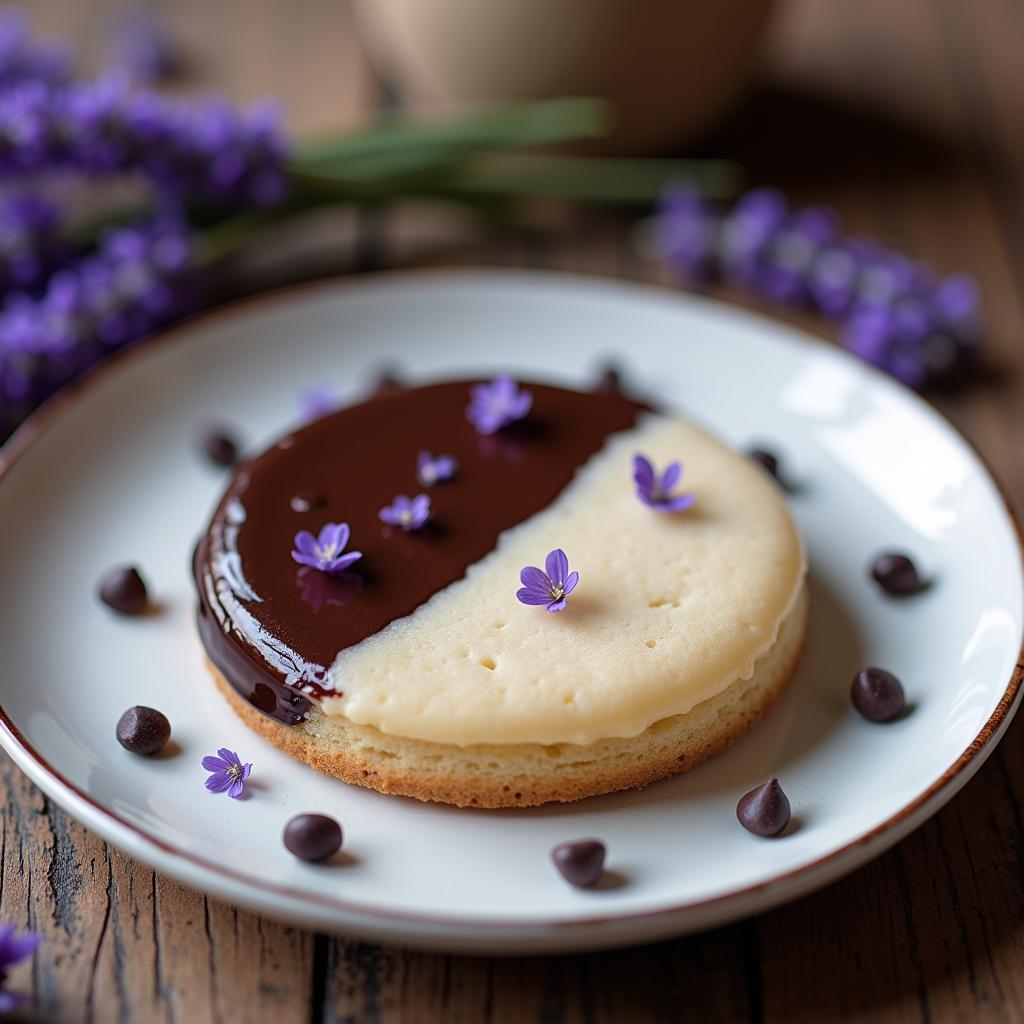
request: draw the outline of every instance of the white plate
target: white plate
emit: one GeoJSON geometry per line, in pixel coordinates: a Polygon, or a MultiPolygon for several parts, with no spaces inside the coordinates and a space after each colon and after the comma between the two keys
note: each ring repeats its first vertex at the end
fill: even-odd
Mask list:
{"type": "Polygon", "coordinates": [[[990,753],[1017,705],[1022,627],[1021,555],[1013,520],[984,466],[961,438],[922,401],[842,353],[775,324],[691,297],[600,280],[517,272],[450,272],[359,280],[298,290],[204,318],[102,371],[14,440],[0,484],[0,577],[3,745],[23,770],[68,811],[137,858],[202,890],[277,918],[372,939],[439,949],[510,951],[570,950],[633,942],[701,928],[774,905],[846,873],[906,835],[959,789],[990,753]],[[639,390],[698,418],[739,446],[761,439],[782,452],[800,491],[790,499],[809,547],[813,622],[803,667],[779,707],[732,749],[685,775],[647,789],[560,807],[502,812],[464,811],[378,795],[322,777],[269,746],[238,721],[207,679],[192,626],[190,551],[225,480],[194,453],[193,432],[211,414],[234,424],[258,448],[295,421],[297,393],[315,382],[335,382],[354,398],[374,365],[393,360],[415,381],[498,370],[584,386],[607,356],[615,356],[639,390]],[[891,725],[870,725],[851,710],[849,679],[867,663],[888,667],[904,679],[913,712],[891,725]],[[348,856],[324,867],[297,862],[280,845],[281,828],[292,813],[329,812],[344,823],[348,856]],[[119,620],[96,602],[93,589],[102,570],[123,560],[141,564],[164,608],[143,620],[119,620]],[[797,828],[768,842],[744,833],[733,816],[738,796],[775,773],[792,800],[797,828]],[[613,884],[594,892],[570,890],[552,870],[547,853],[555,842],[589,835],[608,842],[613,884]],[[133,757],[114,742],[119,713],[136,702],[158,706],[172,721],[177,751],[154,761],[133,757]],[[930,591],[906,601],[884,597],[865,575],[871,556],[884,547],[913,551],[936,581],[930,591]],[[204,791],[200,757],[225,744],[255,763],[250,800],[236,802],[204,791]]]}

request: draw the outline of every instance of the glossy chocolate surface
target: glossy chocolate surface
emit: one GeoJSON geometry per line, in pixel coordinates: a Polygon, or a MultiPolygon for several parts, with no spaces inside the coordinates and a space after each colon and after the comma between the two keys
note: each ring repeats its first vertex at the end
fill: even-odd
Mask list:
{"type": "Polygon", "coordinates": [[[290,435],[259,457],[239,467],[196,551],[194,569],[199,598],[199,631],[208,656],[234,688],[262,712],[291,725],[303,720],[311,698],[329,692],[327,673],[337,654],[412,612],[494,548],[499,534],[547,507],[610,434],[631,427],[644,406],[618,394],[588,394],[529,383],[534,405],[527,419],[492,436],[479,436],[465,415],[471,381],[400,390],[336,412],[290,435]],[[424,493],[416,478],[417,454],[422,450],[455,456],[459,467],[455,479],[426,489],[433,503],[432,521],[421,531],[408,534],[381,524],[377,513],[397,495],[424,493]],[[296,531],[344,521],[352,527],[349,548],[363,551],[363,558],[340,578],[297,565],[290,556],[296,531]]]}

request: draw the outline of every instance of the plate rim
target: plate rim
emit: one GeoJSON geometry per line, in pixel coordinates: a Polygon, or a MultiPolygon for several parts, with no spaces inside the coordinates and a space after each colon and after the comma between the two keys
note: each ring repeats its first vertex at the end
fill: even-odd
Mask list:
{"type": "MultiPolygon", "coordinates": [[[[87,823],[108,841],[154,866],[144,853],[149,851],[165,872],[199,889],[208,883],[192,876],[196,869],[219,877],[225,885],[240,885],[250,891],[242,894],[217,887],[223,898],[249,905],[259,912],[288,917],[258,897],[297,900],[311,909],[318,907],[374,921],[481,933],[499,931],[512,943],[542,929],[563,937],[587,928],[651,924],[658,935],[676,934],[684,929],[672,927],[672,919],[706,911],[774,889],[779,894],[772,904],[806,893],[840,876],[845,860],[853,868],[888,849],[952,798],[983,764],[1015,713],[1024,680],[1024,635],[1014,669],[995,708],[968,745],[939,778],[885,820],[828,853],[756,883],[702,898],[643,910],[582,912],[570,918],[482,918],[383,908],[322,893],[316,896],[231,868],[155,836],[100,803],[54,768],[28,741],[0,703],[0,743],[17,767],[81,822],[81,802],[106,828],[87,823]],[[784,887],[802,877],[808,884],[788,894],[784,887]]],[[[471,280],[528,284],[541,280],[575,287],[613,286],[621,293],[683,300],[727,312],[730,317],[787,330],[802,344],[835,348],[808,331],[716,299],[646,282],[629,281],[607,275],[536,269],[480,266],[451,266],[336,276],[284,286],[238,299],[190,317],[109,356],[51,397],[29,416],[0,447],[0,484],[51,425],[98,384],[156,350],[186,339],[191,332],[265,306],[285,305],[318,292],[344,292],[433,281],[467,283],[471,280]]],[[[990,479],[1013,529],[1020,571],[1024,577],[1024,530],[999,476],[976,446],[930,401],[869,365],[857,365],[894,387],[940,423],[969,449],[990,479]]],[[[587,945],[613,945],[617,937],[606,935],[587,945]]],[[[305,920],[324,928],[321,915],[306,914],[305,920]]],[[[698,929],[716,922],[695,924],[698,929]]]]}

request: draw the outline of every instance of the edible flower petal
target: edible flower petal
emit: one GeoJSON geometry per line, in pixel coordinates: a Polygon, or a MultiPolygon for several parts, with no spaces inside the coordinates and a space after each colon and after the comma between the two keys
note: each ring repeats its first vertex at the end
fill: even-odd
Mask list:
{"type": "Polygon", "coordinates": [[[431,501],[428,495],[421,494],[411,498],[406,495],[397,495],[392,504],[381,509],[379,513],[380,520],[390,526],[398,527],[407,532],[417,530],[423,527],[430,518],[431,510],[431,501]]]}
{"type": "Polygon", "coordinates": [[[216,756],[210,755],[202,758],[202,767],[211,773],[204,783],[208,790],[215,793],[226,791],[229,797],[237,799],[244,793],[245,783],[251,773],[252,763],[242,763],[237,753],[226,748],[219,748],[216,756]]]}
{"type": "Polygon", "coordinates": [[[488,382],[473,385],[470,392],[471,400],[466,412],[467,417],[479,433],[485,435],[493,434],[504,427],[525,417],[533,406],[533,396],[531,392],[520,389],[518,383],[508,376],[501,375],[488,382]]]}
{"type": "Polygon", "coordinates": [[[318,537],[305,530],[297,532],[294,539],[294,550],[290,553],[294,561],[326,573],[334,574],[342,572],[362,557],[362,552],[356,551],[344,552],[350,537],[350,529],[348,523],[328,523],[320,531],[318,537]]]}
{"type": "Polygon", "coordinates": [[[524,567],[520,573],[520,580],[523,585],[517,592],[517,599],[523,604],[537,606],[545,606],[548,612],[559,612],[565,609],[568,595],[574,590],[579,581],[579,572],[569,572],[569,562],[563,549],[555,549],[548,554],[545,561],[545,570],[532,566],[524,567]]]}
{"type": "Polygon", "coordinates": [[[683,468],[680,462],[672,462],[659,477],[651,461],[642,454],[635,454],[634,459],[634,469],[633,474],[637,497],[645,504],[662,512],[678,512],[690,508],[696,500],[696,495],[686,492],[674,495],[671,492],[682,478],[683,468]]]}

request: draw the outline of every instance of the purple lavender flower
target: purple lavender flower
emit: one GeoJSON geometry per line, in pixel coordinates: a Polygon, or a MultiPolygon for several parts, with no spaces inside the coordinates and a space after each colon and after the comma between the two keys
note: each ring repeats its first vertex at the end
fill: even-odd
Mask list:
{"type": "Polygon", "coordinates": [[[112,65],[130,76],[133,80],[143,83],[156,83],[174,77],[182,66],[181,54],[173,39],[162,24],[147,10],[137,9],[126,12],[117,19],[112,27],[110,52],[112,65]]]}
{"type": "Polygon", "coordinates": [[[428,487],[452,479],[457,471],[457,463],[453,456],[447,455],[440,455],[434,456],[428,451],[419,451],[417,458],[417,478],[421,486],[428,487]]]}
{"type": "Polygon", "coordinates": [[[68,257],[69,247],[61,235],[62,218],[59,208],[47,199],[30,192],[6,195],[0,202],[0,294],[12,289],[35,290],[43,283],[48,275],[68,257]]]}
{"type": "Polygon", "coordinates": [[[362,552],[356,551],[344,552],[350,538],[350,526],[346,523],[327,523],[320,531],[319,536],[315,536],[307,530],[299,531],[294,538],[295,549],[290,554],[295,562],[329,574],[341,573],[352,565],[362,557],[362,552]]]}
{"type": "Polygon", "coordinates": [[[6,982],[9,969],[34,953],[40,943],[40,936],[32,932],[27,932],[20,935],[16,935],[16,925],[7,923],[0,925],[0,1016],[5,1016],[15,1011],[26,999],[25,995],[8,991],[2,987],[6,982]]]}
{"type": "Polygon", "coordinates": [[[755,276],[762,254],[775,233],[787,220],[787,205],[781,194],[775,189],[761,188],[750,191],[740,199],[722,221],[719,239],[719,264],[722,277],[733,284],[749,285],[755,276]]]}
{"type": "Polygon", "coordinates": [[[381,509],[379,513],[380,520],[390,526],[398,527],[407,532],[421,529],[430,518],[431,510],[431,501],[428,495],[420,494],[413,498],[403,495],[396,496],[392,504],[381,509]]]}
{"type": "Polygon", "coordinates": [[[574,590],[579,581],[579,573],[575,571],[570,573],[567,556],[562,549],[555,549],[546,556],[545,570],[531,566],[524,567],[520,573],[520,580],[523,585],[517,592],[516,597],[521,603],[536,606],[545,606],[548,612],[559,612],[565,609],[568,595],[574,590]]]}
{"type": "Polygon", "coordinates": [[[720,212],[697,195],[670,186],[662,199],[654,234],[664,258],[686,278],[713,276],[748,289],[776,305],[805,304],[842,324],[842,341],[852,352],[916,388],[956,381],[976,365],[983,333],[976,282],[962,274],[938,281],[928,267],[869,239],[843,236],[836,211],[821,206],[790,211],[782,195],[772,189],[757,189],[740,198],[731,210],[720,212]]]}
{"type": "Polygon", "coordinates": [[[202,767],[212,774],[205,780],[204,786],[211,792],[218,793],[226,791],[229,797],[237,800],[244,792],[245,782],[249,777],[252,767],[251,763],[242,764],[237,753],[226,748],[219,748],[216,756],[205,756],[202,760],[202,767]]]}
{"type": "Polygon", "coordinates": [[[62,170],[91,175],[141,173],[164,193],[175,197],[211,199],[235,205],[271,205],[282,199],[287,188],[284,167],[285,146],[279,133],[277,108],[266,103],[242,115],[222,100],[210,99],[194,104],[145,91],[133,91],[126,80],[113,75],[95,82],[76,82],[62,87],[31,80],[0,93],[0,176],[11,178],[62,170]]]}
{"type": "Polygon", "coordinates": [[[0,9],[0,89],[25,81],[37,81],[53,84],[61,83],[67,80],[71,69],[71,50],[63,44],[40,40],[32,36],[23,12],[15,8],[0,9]]]}
{"type": "Polygon", "coordinates": [[[711,204],[695,189],[684,183],[672,183],[667,187],[660,200],[655,222],[655,242],[665,258],[680,273],[689,280],[697,282],[704,280],[712,274],[721,221],[711,204]]]}
{"type": "Polygon", "coordinates": [[[143,336],[187,311],[191,303],[188,273],[190,258],[189,240],[180,221],[163,219],[146,224],[107,232],[95,252],[53,274],[40,297],[12,292],[0,310],[0,439],[26,415],[53,392],[114,349],[143,336]]]}
{"type": "Polygon", "coordinates": [[[677,461],[670,464],[659,478],[651,462],[640,453],[634,456],[634,480],[636,487],[636,496],[645,504],[662,512],[677,512],[689,509],[697,498],[692,493],[683,493],[673,496],[671,492],[683,475],[683,465],[677,461]]]}
{"type": "Polygon", "coordinates": [[[336,389],[328,385],[316,385],[307,389],[300,394],[299,399],[303,419],[310,422],[331,414],[341,406],[341,399],[336,389]]]}
{"type": "Polygon", "coordinates": [[[502,375],[489,382],[476,384],[471,389],[471,400],[466,413],[467,417],[481,435],[489,435],[516,421],[523,419],[530,411],[533,401],[532,393],[520,389],[518,384],[511,377],[502,375]]]}

